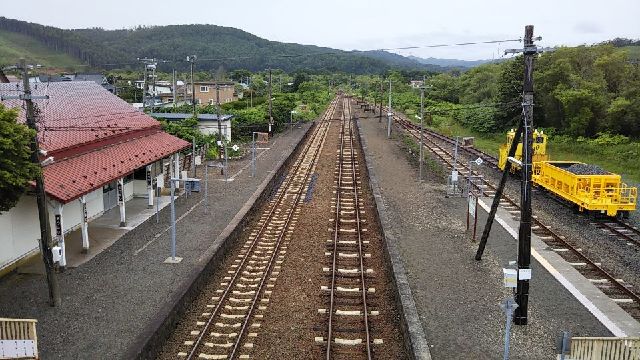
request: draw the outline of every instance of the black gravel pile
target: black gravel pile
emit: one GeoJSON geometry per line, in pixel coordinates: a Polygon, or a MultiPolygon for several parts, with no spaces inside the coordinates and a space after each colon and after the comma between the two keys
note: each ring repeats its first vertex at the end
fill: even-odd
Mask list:
{"type": "Polygon", "coordinates": [[[566,168],[566,170],[577,175],[609,175],[609,172],[596,165],[586,164],[580,163],[576,163],[566,168]]]}

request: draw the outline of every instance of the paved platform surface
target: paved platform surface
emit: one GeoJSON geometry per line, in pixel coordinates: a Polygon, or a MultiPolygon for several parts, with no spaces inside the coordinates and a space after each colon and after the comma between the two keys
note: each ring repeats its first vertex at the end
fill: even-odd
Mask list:
{"type": "Polygon", "coordinates": [[[229,163],[233,180],[225,183],[218,171],[210,171],[209,212],[205,214],[203,192],[187,197],[181,196],[176,203],[177,219],[177,255],[184,259],[178,264],[167,264],[163,262],[169,255],[170,227],[168,207],[160,212],[160,224],[152,217],[127,233],[109,247],[81,266],[70,269],[59,275],[63,305],[57,309],[47,306],[47,289],[43,275],[25,274],[12,274],[0,279],[0,317],[38,319],[39,348],[43,359],[120,359],[140,332],[151,323],[155,314],[176,291],[178,286],[198,263],[202,255],[253,194],[261,183],[275,170],[274,166],[290,154],[310,124],[304,124],[301,128],[276,136],[260,155],[257,165],[256,177],[251,177],[250,159],[229,163]]]}
{"type": "MultiPolygon", "coordinates": [[[[393,140],[387,140],[385,127],[375,119],[361,118],[362,135],[367,141],[366,156],[371,158],[392,229],[386,229],[396,237],[400,253],[433,359],[495,359],[502,358],[505,317],[499,306],[500,302],[511,295],[511,290],[502,287],[502,268],[517,257],[517,243],[506,230],[495,223],[483,260],[479,263],[473,259],[477,246],[465,232],[466,201],[460,198],[446,198],[442,172],[438,174],[433,166],[426,166],[427,181],[418,184],[416,166],[411,166],[408,152],[401,148],[403,142],[396,131],[393,140]]],[[[511,359],[554,359],[556,339],[562,330],[569,330],[576,336],[611,336],[610,331],[604,326],[538,263],[534,261],[532,267],[534,276],[530,288],[529,326],[513,326],[511,349],[511,359]]],[[[482,213],[478,224],[484,224],[486,214],[482,213]]],[[[478,226],[480,233],[483,225],[478,226]]]]}

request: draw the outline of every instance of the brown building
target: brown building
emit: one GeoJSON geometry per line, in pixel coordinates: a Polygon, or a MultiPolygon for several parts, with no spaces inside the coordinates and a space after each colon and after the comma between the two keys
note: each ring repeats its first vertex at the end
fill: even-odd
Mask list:
{"type": "MultiPolygon", "coordinates": [[[[235,84],[232,82],[226,82],[222,81],[218,82],[212,81],[205,81],[201,82],[194,82],[195,88],[195,102],[203,106],[216,104],[217,97],[216,92],[217,92],[216,87],[219,86],[219,100],[221,104],[230,102],[238,99],[235,89],[235,84]]],[[[187,88],[187,98],[188,102],[191,98],[192,85],[188,83],[187,88]]]]}

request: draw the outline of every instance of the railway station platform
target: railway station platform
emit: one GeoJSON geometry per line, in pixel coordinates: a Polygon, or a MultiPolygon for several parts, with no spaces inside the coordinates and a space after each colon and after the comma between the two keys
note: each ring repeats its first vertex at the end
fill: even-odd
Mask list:
{"type": "MultiPolygon", "coordinates": [[[[471,242],[470,234],[465,233],[467,205],[465,198],[445,197],[444,173],[435,163],[427,163],[425,181],[419,184],[416,160],[409,155],[404,139],[395,128],[391,140],[386,137],[386,121],[360,114],[359,126],[370,173],[372,188],[377,186],[383,206],[380,219],[387,233],[394,239],[400,260],[406,271],[410,288],[426,338],[433,359],[491,359],[502,358],[505,326],[505,316],[500,306],[501,302],[512,295],[510,289],[503,287],[502,269],[508,267],[509,262],[517,259],[517,243],[507,229],[495,222],[482,261],[474,261],[477,243],[471,242]]],[[[556,342],[562,331],[570,331],[573,336],[614,336],[609,328],[600,321],[539,262],[532,259],[533,278],[530,284],[529,325],[512,327],[510,359],[555,359],[556,342]]],[[[481,234],[487,214],[479,208],[478,233],[481,234]]]]}
{"type": "MultiPolygon", "coordinates": [[[[307,123],[276,136],[259,151],[255,177],[251,176],[251,157],[229,163],[230,181],[225,183],[219,171],[209,171],[209,211],[205,214],[204,191],[187,196],[180,196],[176,201],[177,237],[177,255],[183,259],[179,264],[169,264],[164,262],[170,253],[170,210],[167,205],[160,213],[160,223],[152,216],[132,229],[90,260],[58,275],[62,297],[62,306],[55,308],[49,307],[45,276],[37,274],[10,274],[0,279],[0,317],[38,319],[38,343],[41,357],[45,359],[110,359],[129,358],[140,343],[163,320],[196,272],[200,270],[225,236],[235,226],[276,173],[277,168],[293,151],[311,125],[307,123]]],[[[199,178],[205,169],[198,169],[199,178]]]]}

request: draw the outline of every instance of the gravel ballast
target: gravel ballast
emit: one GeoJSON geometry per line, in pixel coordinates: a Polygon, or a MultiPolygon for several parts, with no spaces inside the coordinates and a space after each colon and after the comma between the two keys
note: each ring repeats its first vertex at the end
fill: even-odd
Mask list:
{"type": "Polygon", "coordinates": [[[566,170],[574,174],[579,175],[610,175],[611,173],[607,171],[596,165],[587,164],[581,163],[575,163],[566,168],[566,170]]]}

